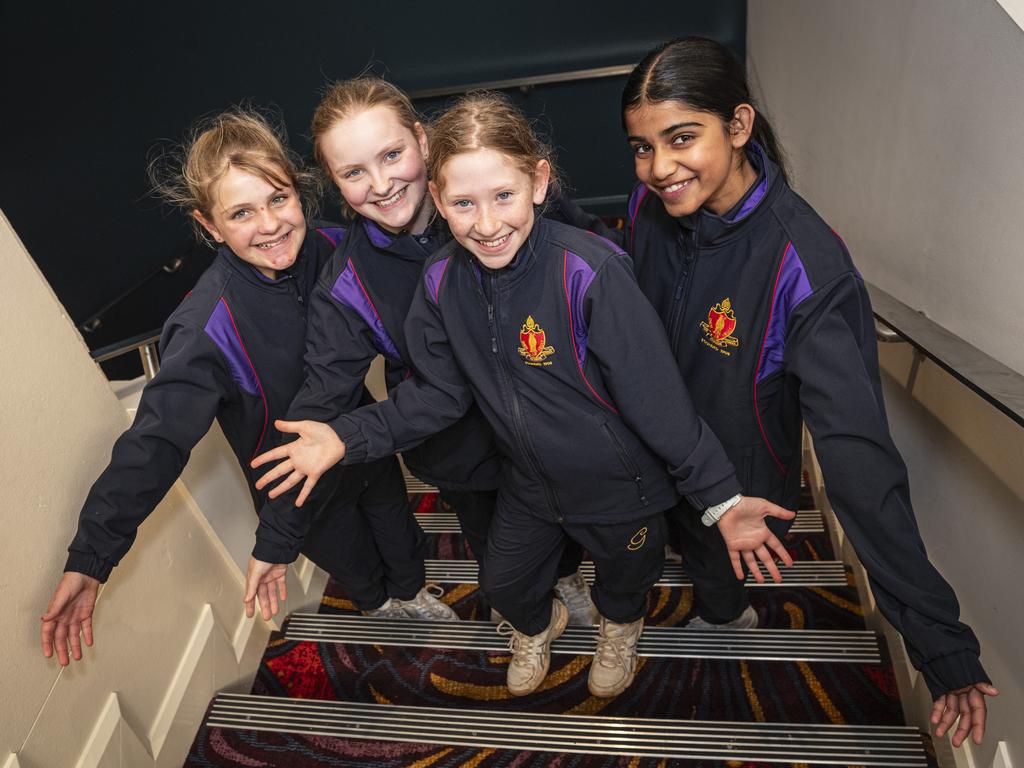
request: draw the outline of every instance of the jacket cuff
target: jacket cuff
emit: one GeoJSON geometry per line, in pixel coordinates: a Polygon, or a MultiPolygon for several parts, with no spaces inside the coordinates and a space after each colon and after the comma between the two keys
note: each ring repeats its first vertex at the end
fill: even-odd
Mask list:
{"type": "Polygon", "coordinates": [[[694,509],[701,513],[708,508],[725,501],[742,492],[741,484],[734,473],[723,480],[694,494],[685,494],[684,498],[694,509]]]}
{"type": "Polygon", "coordinates": [[[63,572],[77,572],[96,579],[102,583],[106,582],[112,572],[114,564],[92,553],[70,550],[63,572]]]}
{"type": "Polygon", "coordinates": [[[367,442],[356,422],[343,415],[331,424],[345,446],[345,456],[340,463],[344,465],[352,465],[364,463],[367,455],[367,442]]]}
{"type": "Polygon", "coordinates": [[[296,546],[290,546],[278,542],[268,541],[265,535],[261,535],[263,527],[262,522],[256,533],[256,540],[252,552],[252,557],[260,561],[274,564],[291,563],[297,559],[302,545],[301,540],[296,546]]]}
{"type": "Polygon", "coordinates": [[[992,683],[981,664],[978,653],[970,650],[963,650],[932,659],[922,664],[921,670],[933,700],[951,691],[967,687],[980,682],[992,683]]]}

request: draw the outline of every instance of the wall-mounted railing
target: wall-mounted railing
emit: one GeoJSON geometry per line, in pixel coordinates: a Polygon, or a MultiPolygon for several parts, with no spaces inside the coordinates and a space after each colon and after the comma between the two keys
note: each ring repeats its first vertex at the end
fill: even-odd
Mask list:
{"type": "Polygon", "coordinates": [[[161,333],[160,329],[155,329],[95,350],[90,353],[95,362],[100,363],[132,352],[137,350],[140,355],[145,377],[147,381],[152,379],[159,370],[158,344],[161,333]]]}
{"type": "Polygon", "coordinates": [[[922,358],[930,359],[985,400],[1019,424],[1024,427],[1024,376],[1006,366],[876,286],[867,283],[876,320],[886,327],[876,329],[877,338],[882,342],[906,341],[914,347],[916,352],[915,361],[911,371],[911,381],[915,378],[917,366],[922,358]]]}
{"type": "Polygon", "coordinates": [[[637,64],[627,64],[554,73],[549,74],[482,82],[420,90],[410,93],[412,99],[426,99],[459,94],[481,90],[500,90],[517,89],[523,92],[528,92],[536,86],[629,75],[637,64]]]}

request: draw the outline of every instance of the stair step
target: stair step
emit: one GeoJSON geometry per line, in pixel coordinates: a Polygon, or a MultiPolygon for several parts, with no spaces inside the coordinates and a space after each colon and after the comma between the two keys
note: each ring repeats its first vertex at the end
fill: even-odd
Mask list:
{"type": "MultiPolygon", "coordinates": [[[[790,568],[780,567],[782,582],[778,584],[772,581],[763,565],[759,564],[765,583],[759,583],[749,574],[746,580],[747,587],[764,587],[847,586],[847,575],[843,561],[816,560],[812,561],[797,561],[790,568]]],[[[427,581],[447,583],[478,583],[478,565],[475,560],[429,560],[425,561],[427,581]]],[[[678,563],[666,562],[662,575],[656,586],[692,586],[692,582],[678,563]]],[[[595,575],[593,561],[584,561],[579,569],[587,583],[593,583],[595,575]]]]}
{"type": "MultiPolygon", "coordinates": [[[[651,657],[777,661],[830,662],[880,664],[881,658],[877,636],[871,631],[793,630],[684,630],[680,628],[645,626],[638,647],[639,655],[651,657]]],[[[431,621],[419,619],[388,619],[363,616],[297,613],[292,615],[286,629],[285,639],[292,641],[300,641],[487,651],[507,651],[508,637],[497,634],[494,623],[479,621],[431,621]]],[[[568,626],[564,634],[550,646],[553,653],[588,655],[593,653],[596,641],[596,627],[568,626]]]]}
{"type": "MultiPolygon", "coordinates": [[[[461,529],[456,514],[449,511],[416,513],[415,517],[424,531],[428,533],[460,533],[461,529]]],[[[797,514],[790,531],[792,533],[823,533],[825,528],[820,510],[800,510],[797,514]]]]}
{"type": "Polygon", "coordinates": [[[759,762],[855,764],[865,766],[928,766],[928,762],[919,731],[910,727],[756,723],[548,714],[294,699],[236,694],[217,695],[205,724],[210,727],[311,735],[347,739],[411,742],[488,748],[695,760],[755,761],[759,762]]]}

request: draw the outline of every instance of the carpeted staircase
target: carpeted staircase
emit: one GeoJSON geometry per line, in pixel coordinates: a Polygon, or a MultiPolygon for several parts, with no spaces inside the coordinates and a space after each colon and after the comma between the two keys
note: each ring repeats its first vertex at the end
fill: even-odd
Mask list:
{"type": "Polygon", "coordinates": [[[338,583],[329,582],[318,614],[294,614],[268,645],[250,695],[223,694],[213,699],[185,766],[269,766],[319,768],[328,766],[515,767],[820,765],[935,766],[930,738],[905,724],[884,638],[866,630],[851,569],[836,560],[827,520],[815,510],[809,492],[786,543],[799,564],[786,572],[783,585],[747,583],[762,625],[755,631],[699,632],[680,630],[691,612],[692,592],[681,566],[668,560],[661,582],[652,590],[636,680],[624,694],[612,700],[590,697],[586,684],[595,630],[573,626],[554,645],[550,674],[540,689],[526,698],[512,698],[505,689],[506,643],[488,620],[489,607],[475,582],[476,568],[452,513],[438,508],[437,495],[427,492],[413,496],[417,516],[428,535],[428,579],[445,587],[445,599],[464,621],[447,623],[374,619],[359,615],[338,583]]]}

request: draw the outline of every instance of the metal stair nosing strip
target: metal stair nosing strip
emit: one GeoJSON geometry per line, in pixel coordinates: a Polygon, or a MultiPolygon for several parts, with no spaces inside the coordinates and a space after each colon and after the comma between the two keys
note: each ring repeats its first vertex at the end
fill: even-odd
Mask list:
{"type": "MultiPolygon", "coordinates": [[[[880,664],[881,658],[877,634],[869,631],[808,630],[692,630],[670,627],[646,626],[638,644],[638,653],[645,657],[738,660],[826,662],[880,664]]],[[[287,625],[285,639],[292,641],[507,652],[508,637],[497,634],[495,624],[482,621],[432,621],[417,619],[388,619],[355,615],[333,615],[298,613],[292,615],[287,625]]],[[[596,627],[571,626],[550,646],[553,653],[580,655],[593,653],[596,643],[596,627]]]]}
{"type": "Polygon", "coordinates": [[[802,762],[872,766],[928,766],[920,734],[912,727],[755,723],[573,715],[551,715],[512,711],[497,711],[279,698],[238,694],[217,695],[205,724],[210,727],[324,736],[337,738],[424,743],[488,748],[665,758],[756,761],[782,763],[802,762]]]}
{"type": "MultiPolygon", "coordinates": [[[[416,513],[415,518],[426,533],[461,533],[461,528],[456,513],[443,511],[435,512],[416,513]]],[[[790,530],[791,533],[823,533],[825,529],[822,516],[820,510],[802,510],[797,512],[797,516],[790,530]]]]}
{"type": "MultiPolygon", "coordinates": [[[[782,583],[772,581],[763,565],[759,566],[766,582],[758,583],[751,575],[747,576],[746,587],[759,587],[848,586],[845,565],[840,561],[796,561],[792,567],[780,567],[782,583]]],[[[426,580],[447,583],[478,583],[478,566],[475,560],[426,560],[426,580]]],[[[659,586],[691,586],[692,582],[678,563],[666,562],[662,575],[655,585],[659,586]]],[[[593,561],[583,561],[580,570],[585,580],[592,584],[595,574],[593,561]]]]}

